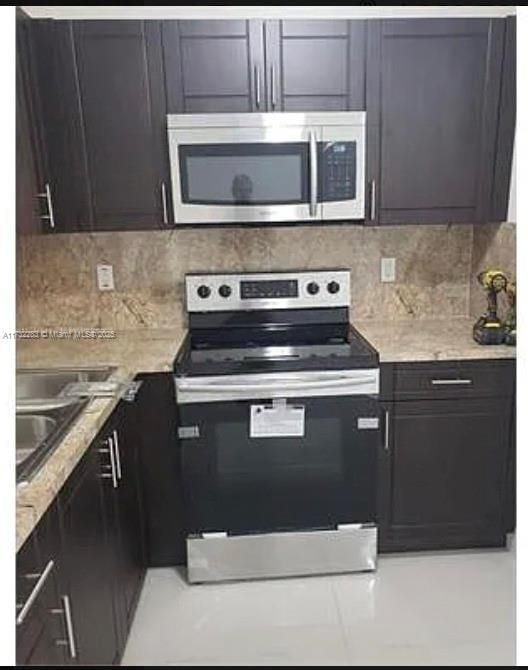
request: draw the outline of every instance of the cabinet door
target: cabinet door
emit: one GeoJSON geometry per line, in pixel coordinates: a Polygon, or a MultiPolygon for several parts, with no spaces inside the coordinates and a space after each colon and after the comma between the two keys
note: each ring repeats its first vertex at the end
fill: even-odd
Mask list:
{"type": "Polygon", "coordinates": [[[104,506],[101,484],[101,475],[109,473],[102,471],[101,456],[94,445],[87,452],[58,496],[63,528],[64,559],[71,602],[71,611],[77,644],[78,660],[81,665],[109,665],[115,662],[118,656],[117,632],[115,625],[113,591],[113,547],[114,537],[110,534],[104,506]]]}
{"type": "Polygon", "coordinates": [[[51,507],[18,552],[16,562],[17,628],[16,657],[17,665],[62,665],[72,658],[70,654],[75,651],[68,643],[63,602],[59,594],[60,548],[57,511],[53,503],[51,507]]]}
{"type": "Polygon", "coordinates": [[[35,103],[35,94],[32,61],[32,42],[31,19],[17,8],[16,21],[16,217],[17,233],[22,234],[40,233],[43,227],[38,204],[38,195],[40,191],[39,178],[39,151],[38,138],[35,125],[38,115],[35,103]]]}
{"type": "Polygon", "coordinates": [[[501,19],[414,19],[378,21],[369,23],[367,70],[367,113],[369,150],[368,173],[374,184],[371,220],[384,224],[402,223],[479,222],[489,220],[504,42],[505,22],[501,19]]]}
{"type": "Polygon", "coordinates": [[[177,409],[174,394],[174,381],[171,373],[158,373],[142,376],[143,383],[135,404],[137,408],[141,431],[138,435],[140,442],[140,466],[145,494],[145,514],[147,546],[147,562],[150,567],[161,567],[185,564],[186,559],[180,451],[177,435],[177,409]]]}
{"type": "Polygon", "coordinates": [[[98,230],[156,228],[169,224],[166,127],[160,25],[156,22],[126,21],[80,21],[73,24],[78,73],[79,92],[86,142],[89,179],[93,208],[94,228],[98,230]]]}
{"type": "Polygon", "coordinates": [[[510,422],[510,399],[500,399],[431,400],[400,402],[387,406],[389,423],[387,445],[381,456],[381,484],[385,492],[381,495],[380,523],[381,550],[396,550],[503,545],[505,539],[502,522],[510,422]]]}
{"type": "MultiPolygon", "coordinates": [[[[55,21],[46,20],[33,22],[34,43],[37,65],[38,92],[41,103],[41,122],[45,152],[45,160],[43,166],[41,189],[44,193],[47,183],[53,214],[53,227],[49,232],[65,232],[90,230],[93,222],[93,216],[82,113],[80,103],[72,23],[68,21],[55,21]]],[[[50,208],[45,200],[41,207],[50,208]]]]}
{"type": "Polygon", "coordinates": [[[112,417],[112,423],[109,429],[105,429],[106,438],[105,443],[114,449],[117,474],[117,488],[112,488],[108,479],[105,494],[106,499],[112,498],[111,509],[115,519],[114,526],[119,542],[118,551],[115,556],[114,576],[115,588],[115,602],[122,647],[124,647],[145,572],[144,539],[144,527],[142,515],[142,493],[138,463],[138,444],[137,439],[138,427],[135,403],[122,402],[112,417]]]}
{"type": "Polygon", "coordinates": [[[164,61],[167,93],[167,112],[172,113],[204,113],[265,111],[264,76],[263,22],[255,20],[190,20],[186,21],[165,21],[162,28],[164,61]]]}
{"type": "Polygon", "coordinates": [[[514,147],[516,116],[516,65],[517,61],[516,26],[516,16],[506,18],[506,27],[503,70],[501,85],[501,95],[499,115],[499,122],[495,161],[495,166],[491,208],[491,220],[501,222],[507,220],[510,195],[510,187],[512,175],[512,159],[514,147]]]}
{"type": "Polygon", "coordinates": [[[269,111],[359,111],[365,109],[365,57],[366,21],[329,20],[266,21],[266,76],[269,111]]]}

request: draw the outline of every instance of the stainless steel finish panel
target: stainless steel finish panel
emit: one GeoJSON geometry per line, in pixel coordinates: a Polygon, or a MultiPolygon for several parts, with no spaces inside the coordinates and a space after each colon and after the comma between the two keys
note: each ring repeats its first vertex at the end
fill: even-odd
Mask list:
{"type": "Polygon", "coordinates": [[[377,570],[377,530],[375,526],[352,527],[342,526],[341,530],[279,533],[229,537],[215,537],[187,538],[188,561],[187,570],[189,582],[196,583],[331,574],[377,570]]]}
{"type": "Polygon", "coordinates": [[[186,292],[186,306],[188,312],[241,311],[260,309],[290,309],[305,308],[350,307],[350,273],[347,269],[334,271],[285,272],[245,274],[241,275],[237,274],[199,275],[190,274],[185,276],[186,292]],[[276,280],[298,280],[299,294],[297,298],[263,299],[242,299],[240,293],[240,281],[273,281],[276,280]],[[204,299],[199,297],[197,291],[202,284],[211,288],[211,295],[204,299]],[[307,286],[313,281],[317,282],[321,289],[317,295],[313,296],[308,293],[307,286]],[[231,288],[231,295],[227,298],[222,298],[219,294],[219,287],[225,284],[231,288]],[[340,291],[335,294],[328,293],[327,286],[333,280],[340,284],[340,291]]]}
{"type": "Polygon", "coordinates": [[[176,222],[187,223],[232,223],[317,220],[326,219],[362,219],[365,215],[365,195],[364,190],[365,168],[365,142],[366,112],[278,113],[267,113],[175,115],[167,115],[174,217],[176,222]],[[357,140],[357,169],[356,200],[326,203],[313,214],[314,208],[310,203],[299,205],[210,205],[184,204],[181,200],[181,179],[178,152],[178,144],[239,143],[269,143],[310,142],[311,133],[319,141],[338,141],[357,140]]]}
{"type": "Polygon", "coordinates": [[[261,374],[209,376],[205,377],[175,377],[177,404],[216,402],[239,400],[253,400],[281,398],[329,397],[379,394],[379,369],[367,369],[332,371],[308,371],[261,374]]]}
{"type": "Polygon", "coordinates": [[[366,126],[366,111],[356,112],[305,112],[245,113],[233,114],[229,113],[211,114],[167,114],[167,129],[198,128],[248,128],[270,127],[274,128],[296,126],[366,126]]]}

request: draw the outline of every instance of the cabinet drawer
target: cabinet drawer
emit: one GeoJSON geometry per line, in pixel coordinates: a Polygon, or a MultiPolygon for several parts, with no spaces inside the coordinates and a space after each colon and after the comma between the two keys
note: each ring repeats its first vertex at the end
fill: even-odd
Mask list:
{"type": "Polygon", "coordinates": [[[515,361],[511,360],[502,361],[453,361],[422,364],[406,364],[394,366],[393,382],[395,399],[434,398],[491,397],[507,397],[512,395],[514,390],[515,361]]]}

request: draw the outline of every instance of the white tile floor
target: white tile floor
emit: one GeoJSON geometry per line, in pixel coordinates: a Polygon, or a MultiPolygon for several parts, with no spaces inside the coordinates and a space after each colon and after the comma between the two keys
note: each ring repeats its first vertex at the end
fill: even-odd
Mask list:
{"type": "Polygon", "coordinates": [[[380,557],[378,573],[211,585],[189,586],[182,575],[173,569],[149,570],[122,665],[511,665],[515,663],[515,550],[511,550],[403,555],[380,557]]]}

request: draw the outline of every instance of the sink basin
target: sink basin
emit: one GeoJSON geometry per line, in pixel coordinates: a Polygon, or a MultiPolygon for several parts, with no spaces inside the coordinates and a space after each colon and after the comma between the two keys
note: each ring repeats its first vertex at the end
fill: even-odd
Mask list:
{"type": "Polygon", "coordinates": [[[82,382],[103,381],[107,380],[114,370],[113,368],[96,368],[92,369],[69,369],[16,371],[16,406],[17,412],[34,413],[60,408],[76,403],[75,399],[61,397],[61,391],[69,384],[73,382],[82,382]]]}
{"type": "Polygon", "coordinates": [[[72,424],[89,402],[89,398],[69,397],[60,396],[62,392],[68,384],[76,382],[105,382],[116,368],[106,367],[101,368],[30,370],[19,370],[16,374],[16,465],[17,483],[26,482],[34,475],[46,460],[56,449],[72,424]]]}
{"type": "Polygon", "coordinates": [[[21,464],[35,452],[39,447],[57,428],[57,421],[49,416],[28,414],[26,415],[18,415],[16,418],[16,462],[17,466],[21,464]]]}

